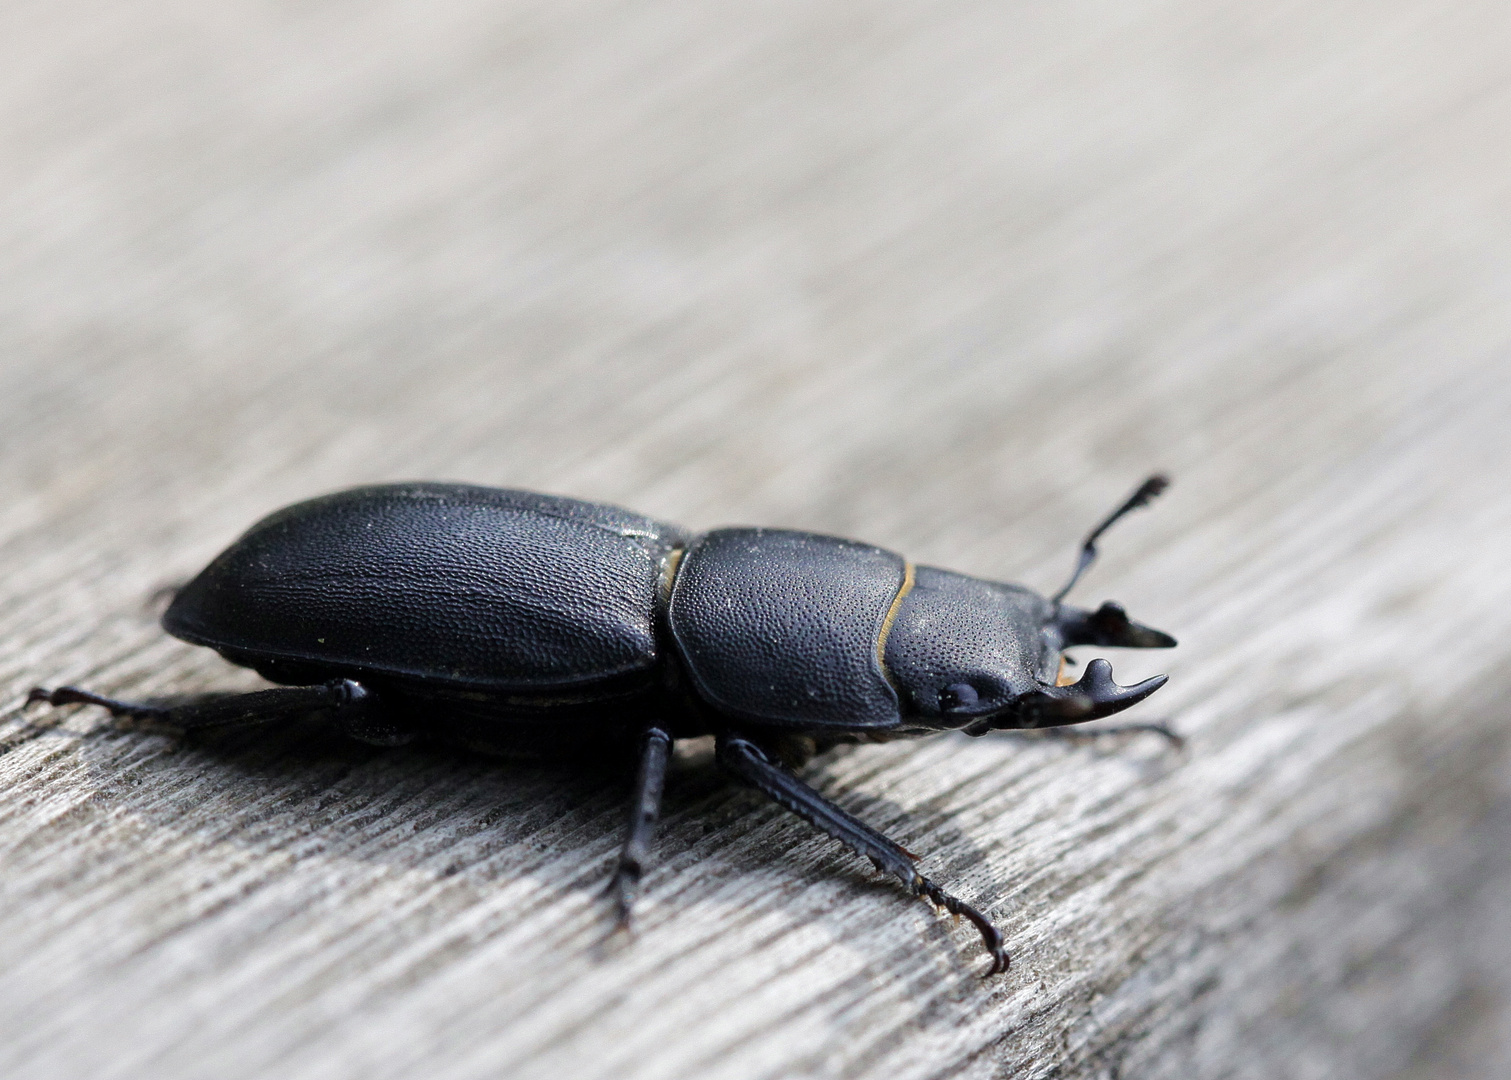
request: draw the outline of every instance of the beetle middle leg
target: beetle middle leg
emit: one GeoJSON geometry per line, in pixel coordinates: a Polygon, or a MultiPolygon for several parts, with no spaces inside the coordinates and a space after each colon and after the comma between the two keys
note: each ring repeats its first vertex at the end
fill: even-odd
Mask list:
{"type": "Polygon", "coordinates": [[[627,929],[654,827],[659,817],[666,773],[673,743],[671,733],[653,724],[643,732],[640,744],[639,763],[630,802],[626,837],[607,891],[614,898],[618,929],[627,929]]]}
{"type": "Polygon", "coordinates": [[[265,724],[292,720],[316,712],[326,711],[337,717],[352,737],[385,745],[393,744],[393,737],[385,737],[391,726],[383,722],[381,701],[373,691],[352,679],[338,679],[311,686],[283,687],[247,693],[217,696],[172,706],[123,701],[67,686],[54,689],[34,688],[28,696],[28,703],[42,701],[55,706],[77,703],[99,705],[109,710],[113,716],[152,720],[184,731],[265,724]]]}
{"type": "Polygon", "coordinates": [[[719,736],[718,760],[727,770],[758,789],[779,804],[868,859],[879,869],[900,879],[914,894],[953,914],[965,916],[977,929],[992,960],[987,976],[1006,971],[1010,963],[999,930],[979,911],[948,893],[915,869],[913,856],[896,843],[832,803],[791,774],[772,762],[756,744],[735,736],[719,736]]]}

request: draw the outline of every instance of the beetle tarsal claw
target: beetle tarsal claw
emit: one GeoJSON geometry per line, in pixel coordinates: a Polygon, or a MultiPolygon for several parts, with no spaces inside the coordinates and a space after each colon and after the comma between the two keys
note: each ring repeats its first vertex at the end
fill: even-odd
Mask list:
{"type": "Polygon", "coordinates": [[[1050,726],[1087,721],[1111,715],[1143,700],[1165,684],[1169,676],[1159,675],[1130,686],[1120,686],[1113,680],[1111,664],[1106,659],[1098,658],[1090,662],[1080,680],[1067,686],[1044,687],[1025,698],[1021,706],[1021,719],[1028,722],[1025,726],[1050,726]]]}
{"type": "Polygon", "coordinates": [[[1002,934],[986,916],[961,900],[946,892],[924,877],[917,888],[918,894],[927,900],[938,910],[948,912],[956,924],[962,915],[972,923],[980,935],[984,946],[992,959],[992,963],[982,977],[988,977],[1008,970],[1010,959],[1003,946],[1002,934]]]}

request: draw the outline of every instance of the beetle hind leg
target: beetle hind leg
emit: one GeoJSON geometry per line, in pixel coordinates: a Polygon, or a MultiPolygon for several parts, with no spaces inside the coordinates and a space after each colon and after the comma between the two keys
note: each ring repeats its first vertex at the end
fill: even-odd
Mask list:
{"type": "Polygon", "coordinates": [[[637,894],[655,824],[659,817],[665,778],[673,741],[669,732],[655,725],[646,728],[641,738],[639,762],[630,803],[626,835],[615,869],[606,891],[614,900],[616,912],[616,929],[628,930],[633,904],[637,894]]]}
{"type": "Polygon", "coordinates": [[[184,731],[263,724],[291,720],[316,712],[327,711],[339,718],[350,735],[359,738],[379,718],[381,706],[376,694],[363,685],[347,678],[310,686],[284,687],[246,693],[214,696],[170,706],[120,701],[69,686],[50,690],[35,687],[28,696],[28,703],[42,701],[51,705],[92,704],[107,708],[113,716],[154,720],[184,731]]]}
{"type": "Polygon", "coordinates": [[[788,772],[771,762],[758,746],[740,737],[720,736],[717,755],[721,764],[737,777],[753,785],[782,806],[870,860],[880,870],[899,878],[911,892],[949,913],[966,917],[976,928],[992,960],[987,977],[1008,970],[1009,962],[1000,931],[983,913],[945,891],[915,869],[913,855],[881,833],[836,806],[788,772]]]}
{"type": "Polygon", "coordinates": [[[164,707],[134,702],[128,702],[103,696],[73,686],[64,686],[49,690],[43,687],[33,687],[27,695],[26,705],[42,702],[55,707],[70,704],[91,704],[106,708],[112,716],[164,720],[169,710],[164,707]]]}

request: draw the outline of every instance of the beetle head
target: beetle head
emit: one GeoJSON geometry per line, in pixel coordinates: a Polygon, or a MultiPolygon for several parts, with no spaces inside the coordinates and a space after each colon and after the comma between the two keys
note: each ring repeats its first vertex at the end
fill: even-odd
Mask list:
{"type": "Polygon", "coordinates": [[[918,567],[913,588],[903,599],[885,645],[885,666],[910,721],[930,730],[962,729],[976,735],[994,729],[1060,726],[1106,717],[1145,699],[1166,682],[1163,675],[1126,687],[1114,683],[1106,659],[1091,660],[1078,683],[1056,685],[1063,650],[1076,644],[1145,648],[1171,647],[1176,641],[1167,634],[1130,621],[1121,607],[1110,602],[1093,612],[1051,602],[1025,588],[991,582],[928,567],[918,567]]]}

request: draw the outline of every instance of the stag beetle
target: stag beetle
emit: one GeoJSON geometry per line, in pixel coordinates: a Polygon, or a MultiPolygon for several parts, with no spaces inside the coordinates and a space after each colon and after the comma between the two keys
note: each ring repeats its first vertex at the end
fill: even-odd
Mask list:
{"type": "Polygon", "coordinates": [[[268,723],[326,711],[356,740],[392,747],[425,735],[497,752],[573,756],[609,748],[637,762],[626,838],[610,883],[621,926],[626,925],[645,861],[674,739],[713,734],[720,766],[901,880],[912,894],[973,922],[991,956],[990,975],[1008,967],[1001,934],[987,917],[920,874],[910,853],[798,780],[788,767],[838,743],[881,741],[955,731],[978,736],[997,729],[1051,728],[1105,717],[1144,699],[1167,681],[1162,675],[1125,688],[1114,683],[1108,661],[1096,658],[1074,684],[1059,679],[1063,650],[1076,645],[1170,648],[1173,637],[1131,621],[1117,603],[1086,611],[1062,601],[1096,556],[1096,541],[1114,521],[1158,495],[1168,481],[1155,475],[1089,534],[1069,581],[1047,600],[1029,589],[915,564],[882,547],[803,531],[730,527],[696,535],[618,507],[529,492],[444,483],[413,483],[360,487],[293,505],[262,519],[177,593],[161,619],[167,632],[253,669],[281,687],[166,706],[118,701],[71,687],[32,690],[28,702],[96,704],[118,715],[157,719],[181,729],[268,723]]]}

